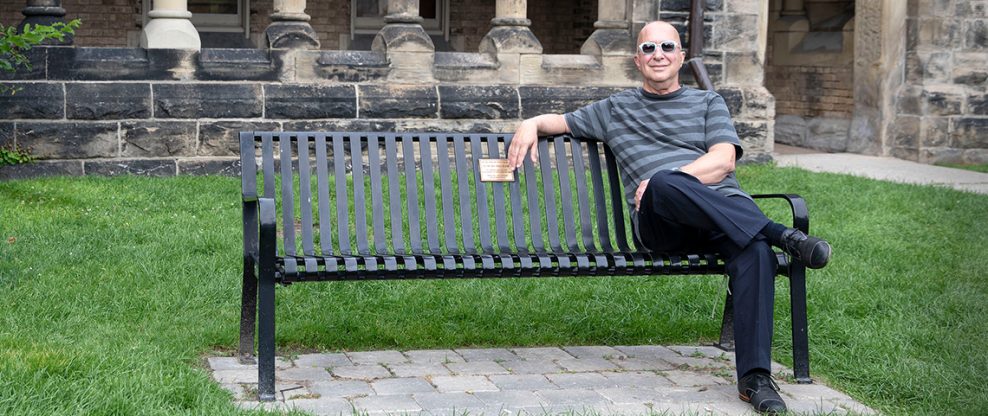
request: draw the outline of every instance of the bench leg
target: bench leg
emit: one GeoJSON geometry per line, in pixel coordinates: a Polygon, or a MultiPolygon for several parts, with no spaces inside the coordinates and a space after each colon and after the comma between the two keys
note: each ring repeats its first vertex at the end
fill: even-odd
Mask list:
{"type": "Polygon", "coordinates": [[[258,389],[260,401],[275,401],[275,293],[274,271],[273,266],[266,270],[262,267],[259,284],[258,301],[259,310],[258,317],[258,389]]]}
{"type": "Polygon", "coordinates": [[[790,266],[790,286],[792,330],[794,373],[797,383],[802,384],[808,384],[812,383],[809,370],[809,359],[807,325],[806,280],[806,266],[795,260],[790,266]]]}
{"type": "Polygon", "coordinates": [[[242,302],[240,326],[240,336],[238,352],[238,357],[241,364],[255,364],[256,362],[254,355],[254,346],[257,292],[257,280],[254,261],[249,256],[245,256],[244,261],[244,267],[242,287],[242,302]]]}
{"type": "Polygon", "coordinates": [[[725,304],[723,314],[722,325],[719,342],[718,342],[713,345],[725,351],[732,351],[735,349],[733,319],[734,321],[733,299],[732,295],[728,289],[726,296],[725,304]]]}

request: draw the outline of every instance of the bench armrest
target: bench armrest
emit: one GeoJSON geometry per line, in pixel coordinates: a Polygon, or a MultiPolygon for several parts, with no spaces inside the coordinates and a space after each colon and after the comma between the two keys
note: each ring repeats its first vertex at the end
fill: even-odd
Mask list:
{"type": "Polygon", "coordinates": [[[807,205],[805,201],[801,196],[793,194],[761,194],[759,195],[750,195],[756,199],[767,199],[771,198],[778,199],[785,199],[789,204],[792,212],[793,218],[792,226],[797,229],[805,233],[809,234],[809,222],[807,205]]]}

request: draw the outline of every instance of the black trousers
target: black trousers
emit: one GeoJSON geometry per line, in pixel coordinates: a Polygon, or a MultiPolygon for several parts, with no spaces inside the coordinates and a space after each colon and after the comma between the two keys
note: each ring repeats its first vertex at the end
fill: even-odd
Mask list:
{"type": "Polygon", "coordinates": [[[774,283],[778,262],[772,248],[759,232],[770,221],[751,200],[741,196],[728,196],[707,187],[691,175],[676,171],[661,171],[652,177],[641,199],[638,217],[638,238],[645,246],[654,251],[715,250],[725,256],[730,289],[733,296],[735,348],[738,379],[755,369],[770,371],[773,325],[774,283]]]}

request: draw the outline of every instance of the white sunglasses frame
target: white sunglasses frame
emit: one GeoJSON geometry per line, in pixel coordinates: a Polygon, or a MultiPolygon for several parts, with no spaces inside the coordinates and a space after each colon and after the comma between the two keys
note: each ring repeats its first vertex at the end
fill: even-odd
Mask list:
{"type": "Polygon", "coordinates": [[[680,43],[673,40],[664,40],[657,42],[651,41],[647,41],[640,43],[637,47],[637,52],[641,53],[644,56],[649,56],[654,54],[660,51],[665,54],[671,54],[675,53],[677,49],[682,51],[682,46],[680,43]],[[663,51],[661,45],[667,43],[672,43],[674,46],[673,50],[668,52],[663,51]],[[646,53],[643,49],[646,44],[651,44],[655,46],[655,50],[650,53],[646,53]]]}

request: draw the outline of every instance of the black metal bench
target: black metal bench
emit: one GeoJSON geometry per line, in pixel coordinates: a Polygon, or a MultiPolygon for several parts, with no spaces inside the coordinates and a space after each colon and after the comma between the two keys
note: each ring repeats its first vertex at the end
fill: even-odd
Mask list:
{"type": "MultiPolygon", "coordinates": [[[[504,158],[512,135],[500,134],[299,132],[242,132],[241,145],[244,254],[243,293],[239,351],[242,362],[253,361],[255,316],[258,321],[258,360],[260,400],[274,400],[275,382],[275,284],[317,281],[391,279],[518,277],[523,276],[724,275],[724,263],[716,253],[654,253],[641,248],[630,233],[627,207],[613,154],[601,142],[562,136],[541,139],[538,145],[540,158],[537,166],[528,160],[513,182],[481,182],[478,173],[478,158],[504,158]]],[[[806,327],[805,266],[779,253],[779,274],[790,277],[795,378],[800,382],[810,383],[806,327]]],[[[808,216],[803,199],[793,195],[762,195],[757,198],[784,198],[790,203],[795,227],[808,231],[808,216]]],[[[719,346],[733,349],[731,294],[727,294],[719,346]]]]}

